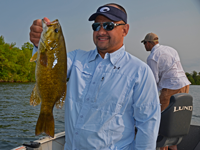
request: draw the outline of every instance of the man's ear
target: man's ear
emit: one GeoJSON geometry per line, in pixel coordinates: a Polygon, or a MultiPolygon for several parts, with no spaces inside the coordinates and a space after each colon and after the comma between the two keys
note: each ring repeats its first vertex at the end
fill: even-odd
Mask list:
{"type": "Polygon", "coordinates": [[[123,37],[124,37],[128,34],[129,28],[129,24],[125,24],[123,28],[123,37]]]}

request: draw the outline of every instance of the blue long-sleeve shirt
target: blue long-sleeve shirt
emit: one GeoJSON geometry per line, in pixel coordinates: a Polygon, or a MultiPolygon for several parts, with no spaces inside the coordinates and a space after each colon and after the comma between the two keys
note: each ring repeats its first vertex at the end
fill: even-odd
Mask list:
{"type": "Polygon", "coordinates": [[[99,54],[98,55],[97,49],[89,51],[76,50],[68,53],[67,59],[67,76],[69,79],[67,86],[67,94],[65,102],[65,150],[147,150],[154,150],[156,147],[156,142],[160,121],[160,106],[156,84],[154,77],[149,67],[143,62],[125,51],[125,46],[122,46],[119,50],[110,54],[107,52],[103,60],[99,54]],[[138,130],[135,137],[135,126],[138,130]]]}

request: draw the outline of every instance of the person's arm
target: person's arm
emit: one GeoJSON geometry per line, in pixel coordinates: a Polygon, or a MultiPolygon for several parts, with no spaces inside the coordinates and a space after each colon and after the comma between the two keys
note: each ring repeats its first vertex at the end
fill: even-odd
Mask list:
{"type": "Polygon", "coordinates": [[[157,84],[159,81],[159,73],[158,66],[157,62],[151,59],[149,59],[148,58],[147,63],[151,69],[154,75],[156,82],[157,84]]]}
{"type": "Polygon", "coordinates": [[[160,118],[161,114],[160,105],[157,88],[155,80],[153,75],[152,72],[148,66],[145,70],[141,71],[139,78],[133,90],[134,90],[134,94],[133,96],[134,102],[133,106],[134,112],[133,116],[135,120],[135,125],[137,129],[137,133],[135,139],[135,149],[133,150],[152,150],[156,149],[156,142],[158,134],[160,122],[160,118]]]}

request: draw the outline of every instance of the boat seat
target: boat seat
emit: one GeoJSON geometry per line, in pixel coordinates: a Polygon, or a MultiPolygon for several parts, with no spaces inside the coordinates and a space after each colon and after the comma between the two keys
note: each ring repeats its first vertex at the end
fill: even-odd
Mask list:
{"type": "Polygon", "coordinates": [[[168,107],[161,113],[161,119],[159,133],[157,140],[156,149],[159,149],[159,147],[163,147],[167,146],[176,145],[180,143],[183,137],[189,133],[191,119],[192,115],[193,105],[193,99],[191,95],[186,93],[180,93],[173,95],[170,99],[170,103],[168,107]]]}
{"type": "Polygon", "coordinates": [[[200,126],[198,125],[190,125],[190,130],[187,136],[184,136],[182,141],[177,145],[177,149],[180,150],[200,150],[200,126]]]}

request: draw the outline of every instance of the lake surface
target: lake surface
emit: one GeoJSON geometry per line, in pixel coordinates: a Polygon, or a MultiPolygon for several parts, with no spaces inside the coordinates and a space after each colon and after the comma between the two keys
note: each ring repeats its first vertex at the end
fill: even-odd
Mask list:
{"type": "MultiPolygon", "coordinates": [[[[35,83],[0,83],[0,150],[9,150],[19,146],[26,142],[37,140],[40,136],[47,136],[43,134],[39,136],[35,136],[35,126],[39,115],[40,109],[40,105],[34,107],[29,105],[29,101],[31,93],[35,83]]],[[[194,105],[193,109],[192,124],[196,125],[200,125],[200,86],[191,85],[189,93],[193,96],[193,105],[194,105]]],[[[64,106],[62,109],[58,109],[54,108],[55,129],[55,133],[64,131],[64,106]]]]}
{"type": "MultiPolygon", "coordinates": [[[[33,107],[35,106],[30,106],[29,102],[31,93],[35,83],[0,83],[0,150],[9,150],[16,147],[21,145],[26,142],[33,141],[37,139],[42,136],[47,136],[44,134],[39,135],[41,136],[35,136],[35,126],[39,115],[40,109],[40,105],[33,107]]],[[[58,109],[54,108],[55,129],[55,133],[61,132],[64,131],[64,106],[62,109],[58,109]]]]}

